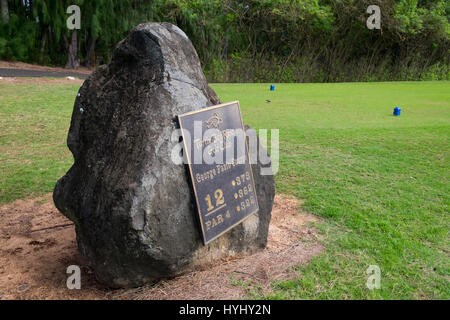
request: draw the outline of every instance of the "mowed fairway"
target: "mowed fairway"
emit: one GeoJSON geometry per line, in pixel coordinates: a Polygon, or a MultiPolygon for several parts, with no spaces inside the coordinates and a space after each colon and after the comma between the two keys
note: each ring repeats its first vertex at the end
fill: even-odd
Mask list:
{"type": "MultiPolygon", "coordinates": [[[[276,84],[276,91],[270,92],[268,84],[212,84],[213,88],[223,101],[239,100],[245,122],[257,129],[279,129],[280,143],[280,169],[276,176],[277,192],[290,194],[304,201],[299,211],[307,211],[323,218],[323,222],[317,224],[325,251],[305,266],[298,268],[298,279],[273,284],[271,293],[264,295],[255,286],[250,297],[284,299],[409,299],[450,299],[449,214],[450,82],[398,82],[392,83],[284,84],[276,84]],[[369,290],[366,286],[368,265],[377,265],[381,270],[381,289],[369,290]],[[401,117],[392,117],[392,111],[396,105],[402,108],[401,117]]],[[[67,171],[73,160],[66,146],[66,140],[73,104],[79,84],[63,83],[0,83],[0,203],[51,192],[57,179],[67,171]]]]}

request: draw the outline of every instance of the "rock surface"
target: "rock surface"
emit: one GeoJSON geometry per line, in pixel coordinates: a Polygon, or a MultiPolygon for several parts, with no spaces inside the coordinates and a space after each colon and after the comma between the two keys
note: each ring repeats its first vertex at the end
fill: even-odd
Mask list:
{"type": "Polygon", "coordinates": [[[98,279],[111,287],[126,287],[137,286],[156,279],[173,276],[199,266],[204,266],[218,259],[249,253],[265,247],[275,190],[273,176],[260,174],[260,164],[252,165],[260,211],[206,246],[202,244],[194,209],[194,200],[185,166],[173,164],[169,154],[176,142],[171,142],[171,135],[175,127],[174,116],[220,103],[218,98],[204,77],[196,51],[187,36],[177,27],[167,23],[145,23],[134,28],[127,37],[117,45],[110,64],[99,68],[83,83],[75,102],[68,138],[68,145],[74,157],[74,165],[57,183],[53,196],[56,207],[75,224],[79,252],[92,266],[98,279]]]}

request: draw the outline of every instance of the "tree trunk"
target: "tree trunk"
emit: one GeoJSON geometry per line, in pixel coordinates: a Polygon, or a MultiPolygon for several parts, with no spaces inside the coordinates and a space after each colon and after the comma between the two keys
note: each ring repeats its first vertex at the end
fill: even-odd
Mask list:
{"type": "Polygon", "coordinates": [[[43,35],[41,43],[40,56],[40,63],[43,63],[45,50],[47,35],[48,34],[47,30],[45,30],[43,35]]]}
{"type": "Polygon", "coordinates": [[[9,20],[9,15],[8,4],[7,0],[1,0],[1,8],[2,18],[3,24],[7,24],[9,20]]]}
{"type": "Polygon", "coordinates": [[[89,68],[95,68],[95,51],[96,39],[92,37],[91,37],[88,54],[87,56],[88,60],[88,62],[87,64],[89,68]]]}
{"type": "Polygon", "coordinates": [[[73,30],[70,43],[68,46],[68,59],[65,68],[72,69],[77,69],[79,66],[79,61],[77,55],[78,48],[77,43],[77,30],[73,30]]]}

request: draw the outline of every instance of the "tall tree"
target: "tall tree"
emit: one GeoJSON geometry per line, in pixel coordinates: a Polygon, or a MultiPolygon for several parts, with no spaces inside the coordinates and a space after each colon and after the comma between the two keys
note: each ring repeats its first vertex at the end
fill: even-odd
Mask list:
{"type": "Polygon", "coordinates": [[[7,0],[1,0],[1,6],[2,18],[3,24],[7,24],[9,20],[8,2],[7,0]]]}
{"type": "Polygon", "coordinates": [[[65,68],[72,69],[76,69],[79,67],[78,50],[78,33],[76,29],[72,31],[71,38],[70,42],[67,45],[67,62],[65,68]]]}
{"type": "Polygon", "coordinates": [[[418,79],[423,78],[448,79],[450,64],[450,0],[337,0],[97,0],[0,0],[2,15],[0,23],[0,59],[6,59],[57,65],[75,68],[79,63],[92,67],[100,63],[108,63],[116,43],[125,37],[130,29],[140,23],[150,21],[164,21],[174,23],[185,32],[194,44],[208,78],[215,81],[350,81],[418,79]],[[366,24],[368,3],[380,5],[382,18],[381,30],[368,30],[366,24]],[[66,22],[68,18],[67,9],[73,3],[81,8],[81,30],[68,30],[66,22]]]}

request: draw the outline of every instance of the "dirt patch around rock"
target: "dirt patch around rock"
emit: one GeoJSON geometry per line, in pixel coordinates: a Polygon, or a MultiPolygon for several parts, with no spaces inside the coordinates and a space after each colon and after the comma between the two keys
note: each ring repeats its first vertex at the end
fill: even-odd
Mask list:
{"type": "Polygon", "coordinates": [[[77,251],[76,238],[73,224],[58,212],[54,205],[50,194],[38,198],[19,200],[0,207],[0,299],[237,299],[246,297],[250,291],[257,291],[264,294],[270,292],[270,286],[273,281],[285,280],[299,276],[293,267],[307,263],[313,257],[319,254],[323,248],[311,223],[319,221],[317,217],[301,211],[301,204],[294,198],[283,195],[276,195],[269,232],[268,245],[266,249],[253,255],[220,262],[214,265],[172,279],[164,280],[138,288],[125,290],[110,290],[96,281],[91,269],[84,264],[77,251]],[[66,285],[67,277],[66,270],[69,265],[79,265],[81,269],[81,290],[69,290],[66,285]]]}
{"type": "MultiPolygon", "coordinates": [[[[102,287],[96,283],[92,276],[82,276],[82,290],[68,290],[66,285],[67,277],[66,270],[69,265],[80,265],[80,258],[78,254],[73,224],[57,211],[49,194],[41,198],[19,200],[0,207],[0,299],[95,299],[102,298],[105,294],[102,287]]],[[[90,271],[86,268],[82,268],[82,273],[90,271]]]]}

